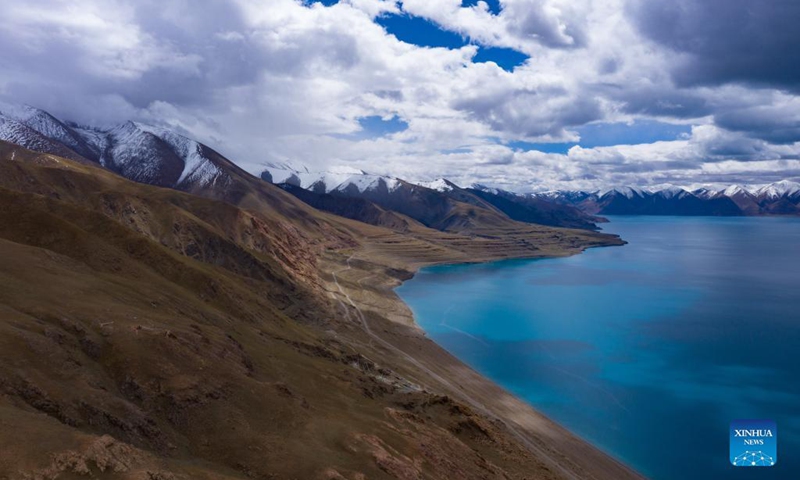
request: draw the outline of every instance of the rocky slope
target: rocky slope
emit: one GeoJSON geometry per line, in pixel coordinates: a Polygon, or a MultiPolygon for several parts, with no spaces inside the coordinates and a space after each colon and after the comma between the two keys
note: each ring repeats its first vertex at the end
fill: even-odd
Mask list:
{"type": "Polygon", "coordinates": [[[410,219],[389,210],[383,209],[376,204],[363,198],[355,198],[332,195],[328,193],[321,193],[310,190],[288,183],[283,183],[282,188],[307,204],[319,210],[332,213],[340,216],[373,225],[385,227],[400,232],[408,232],[410,219]]]}

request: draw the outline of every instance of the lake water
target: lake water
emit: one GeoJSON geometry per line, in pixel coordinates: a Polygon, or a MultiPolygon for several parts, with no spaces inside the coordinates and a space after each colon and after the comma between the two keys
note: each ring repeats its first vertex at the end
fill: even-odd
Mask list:
{"type": "Polygon", "coordinates": [[[800,479],[800,219],[769,218],[613,217],[603,230],[621,235],[630,245],[590,250],[575,257],[427,268],[397,289],[429,336],[459,358],[582,437],[653,479],[800,479]],[[728,461],[729,422],[736,419],[772,419],[778,423],[778,464],[767,468],[735,468],[728,461]]]}

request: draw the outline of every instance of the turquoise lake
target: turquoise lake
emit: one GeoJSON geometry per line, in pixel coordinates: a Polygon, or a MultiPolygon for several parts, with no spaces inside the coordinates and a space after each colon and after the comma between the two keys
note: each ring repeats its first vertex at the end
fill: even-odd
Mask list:
{"type": "Polygon", "coordinates": [[[396,290],[430,337],[456,356],[580,436],[652,479],[800,479],[800,218],[614,217],[602,228],[630,242],[627,246],[593,249],[571,258],[507,261],[486,264],[428,267],[396,290]],[[728,461],[729,423],[736,419],[771,419],[777,421],[778,457],[775,467],[735,468],[728,461]]]}

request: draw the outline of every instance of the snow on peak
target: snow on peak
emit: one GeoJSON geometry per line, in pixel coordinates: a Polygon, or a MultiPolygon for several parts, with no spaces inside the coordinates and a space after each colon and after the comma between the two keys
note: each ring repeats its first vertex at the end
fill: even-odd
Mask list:
{"type": "Polygon", "coordinates": [[[769,199],[774,199],[786,196],[792,196],[800,194],[800,183],[798,183],[786,180],[783,180],[760,188],[755,192],[757,196],[763,196],[769,199]]]}
{"type": "Polygon", "coordinates": [[[704,199],[710,199],[716,196],[719,193],[709,188],[703,187],[695,189],[691,193],[696,197],[704,199]]]}
{"type": "Polygon", "coordinates": [[[310,172],[308,168],[304,166],[296,166],[291,163],[287,162],[263,162],[261,165],[264,171],[272,172],[273,171],[283,171],[297,173],[308,173],[310,172]]]}
{"type": "Polygon", "coordinates": [[[28,127],[43,136],[53,141],[60,143],[79,155],[87,159],[97,160],[100,154],[99,150],[95,149],[84,140],[79,133],[45,111],[26,105],[20,105],[0,104],[0,109],[4,116],[28,127]]]}
{"type": "Polygon", "coordinates": [[[26,124],[15,119],[0,113],[0,139],[23,147],[32,150],[40,152],[47,153],[75,160],[80,160],[80,157],[76,155],[74,151],[64,146],[63,144],[48,138],[26,124]]]}
{"type": "Polygon", "coordinates": [[[129,121],[115,127],[107,132],[109,151],[109,158],[103,159],[103,164],[110,163],[113,168],[121,169],[128,178],[160,180],[161,172],[165,169],[179,169],[180,173],[171,186],[177,186],[188,183],[206,186],[214,182],[222,172],[218,166],[204,155],[204,149],[201,144],[167,128],[129,121]]]}
{"type": "Polygon", "coordinates": [[[301,182],[298,176],[300,172],[288,163],[264,163],[262,166],[262,178],[264,178],[264,173],[268,173],[270,181],[275,184],[291,184],[301,186],[301,182]]]}
{"type": "Polygon", "coordinates": [[[599,196],[603,197],[610,194],[618,194],[630,199],[637,197],[645,197],[645,191],[641,189],[632,187],[618,187],[603,191],[599,192],[599,196]]]}
{"type": "Polygon", "coordinates": [[[672,185],[667,185],[657,193],[664,198],[668,199],[675,198],[681,198],[685,196],[688,192],[684,189],[680,187],[672,185]]]}
{"type": "MultiPolygon", "coordinates": [[[[269,173],[272,183],[277,184],[291,184],[302,188],[319,192],[329,193],[335,190],[342,191],[351,183],[362,192],[368,189],[364,184],[374,182],[379,176],[368,174],[360,169],[347,166],[334,166],[322,171],[312,171],[306,167],[296,167],[287,163],[263,163],[264,171],[269,173]]],[[[398,185],[395,179],[388,177],[382,177],[391,190],[396,189],[398,185]]]]}
{"type": "Polygon", "coordinates": [[[388,191],[392,192],[399,188],[401,184],[399,180],[395,178],[377,175],[363,174],[352,176],[335,188],[335,190],[343,192],[347,190],[352,186],[356,188],[360,193],[377,190],[383,185],[385,185],[388,191]]]}
{"type": "Polygon", "coordinates": [[[746,189],[739,185],[731,185],[722,191],[723,196],[732,197],[742,195],[751,195],[746,189]]]}
{"type": "Polygon", "coordinates": [[[562,197],[565,193],[572,193],[570,192],[564,192],[556,190],[552,190],[548,191],[540,192],[535,194],[531,194],[539,197],[548,198],[558,198],[562,197]]]}
{"type": "Polygon", "coordinates": [[[169,145],[175,154],[184,161],[184,167],[176,183],[179,184],[190,178],[193,183],[199,183],[203,185],[210,184],[220,171],[213,163],[204,156],[202,146],[197,142],[166,128],[142,124],[140,123],[133,123],[138,129],[156,136],[169,145]]]}
{"type": "Polygon", "coordinates": [[[4,102],[0,102],[0,114],[8,118],[24,123],[32,117],[43,111],[26,104],[13,104],[4,102]]]}
{"type": "Polygon", "coordinates": [[[489,187],[485,185],[477,183],[473,183],[471,186],[472,189],[492,194],[496,195],[500,193],[500,190],[496,188],[489,187]]]}
{"type": "Polygon", "coordinates": [[[428,182],[420,182],[419,185],[424,187],[444,193],[445,192],[453,191],[455,187],[453,183],[443,178],[441,178],[428,182]]]}
{"type": "Polygon", "coordinates": [[[366,175],[367,173],[360,169],[348,166],[334,166],[327,169],[326,172],[328,173],[340,175],[351,175],[349,176],[358,175],[366,175]]]}
{"type": "Polygon", "coordinates": [[[0,137],[31,149],[41,151],[79,160],[89,159],[118,172],[131,179],[168,186],[177,186],[182,183],[209,184],[218,179],[221,169],[204,155],[205,148],[197,142],[166,128],[129,121],[108,129],[96,129],[63,122],[45,111],[25,105],[0,104],[0,129],[0,137]]]}

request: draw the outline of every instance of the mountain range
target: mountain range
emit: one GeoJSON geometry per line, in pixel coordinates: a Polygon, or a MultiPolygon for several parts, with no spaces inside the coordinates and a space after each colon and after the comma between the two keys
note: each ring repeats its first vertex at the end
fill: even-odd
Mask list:
{"type": "MultiPolygon", "coordinates": [[[[538,200],[508,208],[507,201],[487,193],[458,188],[451,183],[449,189],[439,190],[413,184],[392,177],[368,174],[360,170],[344,168],[318,173],[282,165],[268,165],[261,174],[262,179],[287,186],[288,191],[301,196],[303,200],[317,208],[368,223],[404,230],[410,221],[443,231],[479,234],[493,228],[512,228],[515,221],[554,226],[596,229],[594,222],[599,220],[571,206],[538,200]],[[305,193],[288,186],[303,187],[305,193]]],[[[223,196],[234,192],[234,177],[245,177],[247,173],[209,147],[168,129],[130,121],[110,128],[103,129],[81,126],[60,120],[44,111],[26,105],[0,110],[0,138],[36,151],[53,154],[78,161],[97,164],[134,181],[191,192],[211,186],[223,196]]]]}
{"type": "MultiPolygon", "coordinates": [[[[337,198],[344,198],[365,200],[381,208],[402,214],[429,227],[444,231],[478,233],[485,227],[493,228],[512,221],[552,226],[597,230],[596,222],[605,220],[581,211],[573,206],[533,197],[525,197],[505,192],[476,188],[462,188],[443,178],[432,182],[415,184],[394,177],[369,174],[360,170],[344,168],[325,172],[313,172],[306,168],[296,168],[286,164],[268,164],[261,174],[261,178],[286,187],[288,191],[301,195],[303,199],[318,207],[335,213],[342,209],[334,206],[337,198]],[[327,199],[323,208],[323,198],[327,199]]],[[[349,216],[364,221],[365,217],[349,216]]]]}
{"type": "MultiPolygon", "coordinates": [[[[768,215],[800,215],[800,183],[785,180],[764,186],[749,188],[736,185],[722,189],[703,188],[692,190],[671,186],[652,191],[633,187],[614,188],[602,191],[555,191],[540,193],[521,194],[479,184],[463,188],[444,178],[413,184],[388,176],[372,175],[357,169],[343,168],[322,172],[314,172],[306,168],[297,168],[287,164],[268,164],[260,175],[263,179],[279,184],[320,208],[335,212],[342,212],[334,197],[344,197],[369,201],[381,207],[401,213],[436,229],[465,231],[477,225],[473,215],[471,220],[447,218],[448,213],[455,211],[454,202],[480,208],[483,213],[493,211],[516,221],[554,226],[589,229],[597,229],[596,223],[605,222],[603,215],[745,216],[768,215]],[[320,206],[323,198],[326,206],[320,206]]],[[[360,214],[353,213],[349,218],[360,218],[360,214]]],[[[372,214],[371,219],[377,219],[378,215],[372,214]]]]}
{"type": "MultiPolygon", "coordinates": [[[[463,188],[445,179],[415,184],[390,176],[370,174],[359,169],[340,167],[318,172],[288,164],[266,164],[260,173],[261,179],[283,186],[285,190],[318,209],[375,225],[407,232],[410,221],[442,231],[472,234],[482,234],[494,228],[513,228],[513,222],[595,230],[603,215],[702,215],[725,216],[758,215],[800,215],[800,183],[784,181],[757,188],[734,186],[722,190],[700,189],[689,191],[675,186],[654,191],[628,187],[599,191],[562,191],[522,194],[476,184],[463,188]]],[[[134,181],[191,192],[203,190],[208,186],[221,198],[239,196],[241,182],[252,182],[249,174],[209,147],[169,129],[130,121],[108,128],[84,126],[61,120],[42,110],[27,106],[2,106],[0,112],[0,139],[40,152],[53,154],[80,162],[97,164],[134,181]]]]}
{"type": "MultiPolygon", "coordinates": [[[[591,247],[623,244],[618,237],[585,230],[561,229],[515,221],[476,196],[450,200],[453,211],[429,221],[440,230],[369,200],[302,189],[310,195],[329,195],[343,214],[377,218],[370,224],[321,211],[292,194],[241,169],[213,149],[166,129],[130,122],[104,129],[74,125],[28,107],[2,111],[0,126],[0,388],[0,478],[68,478],[195,479],[302,478],[331,480],[369,478],[449,479],[568,478],[635,479],[637,474],[564,430],[455,359],[425,336],[392,289],[423,265],[573,255],[591,247]]],[[[440,191],[375,178],[380,193],[404,190],[423,205],[440,191]]]]}
{"type": "Polygon", "coordinates": [[[570,205],[592,214],[619,215],[703,215],[726,216],[787,215],[800,215],[800,183],[784,180],[768,185],[750,188],[735,185],[722,189],[699,188],[691,191],[678,187],[669,187],[652,191],[635,188],[617,188],[605,191],[588,192],[580,191],[562,191],[550,192],[534,195],[565,205],[570,205]]]}

